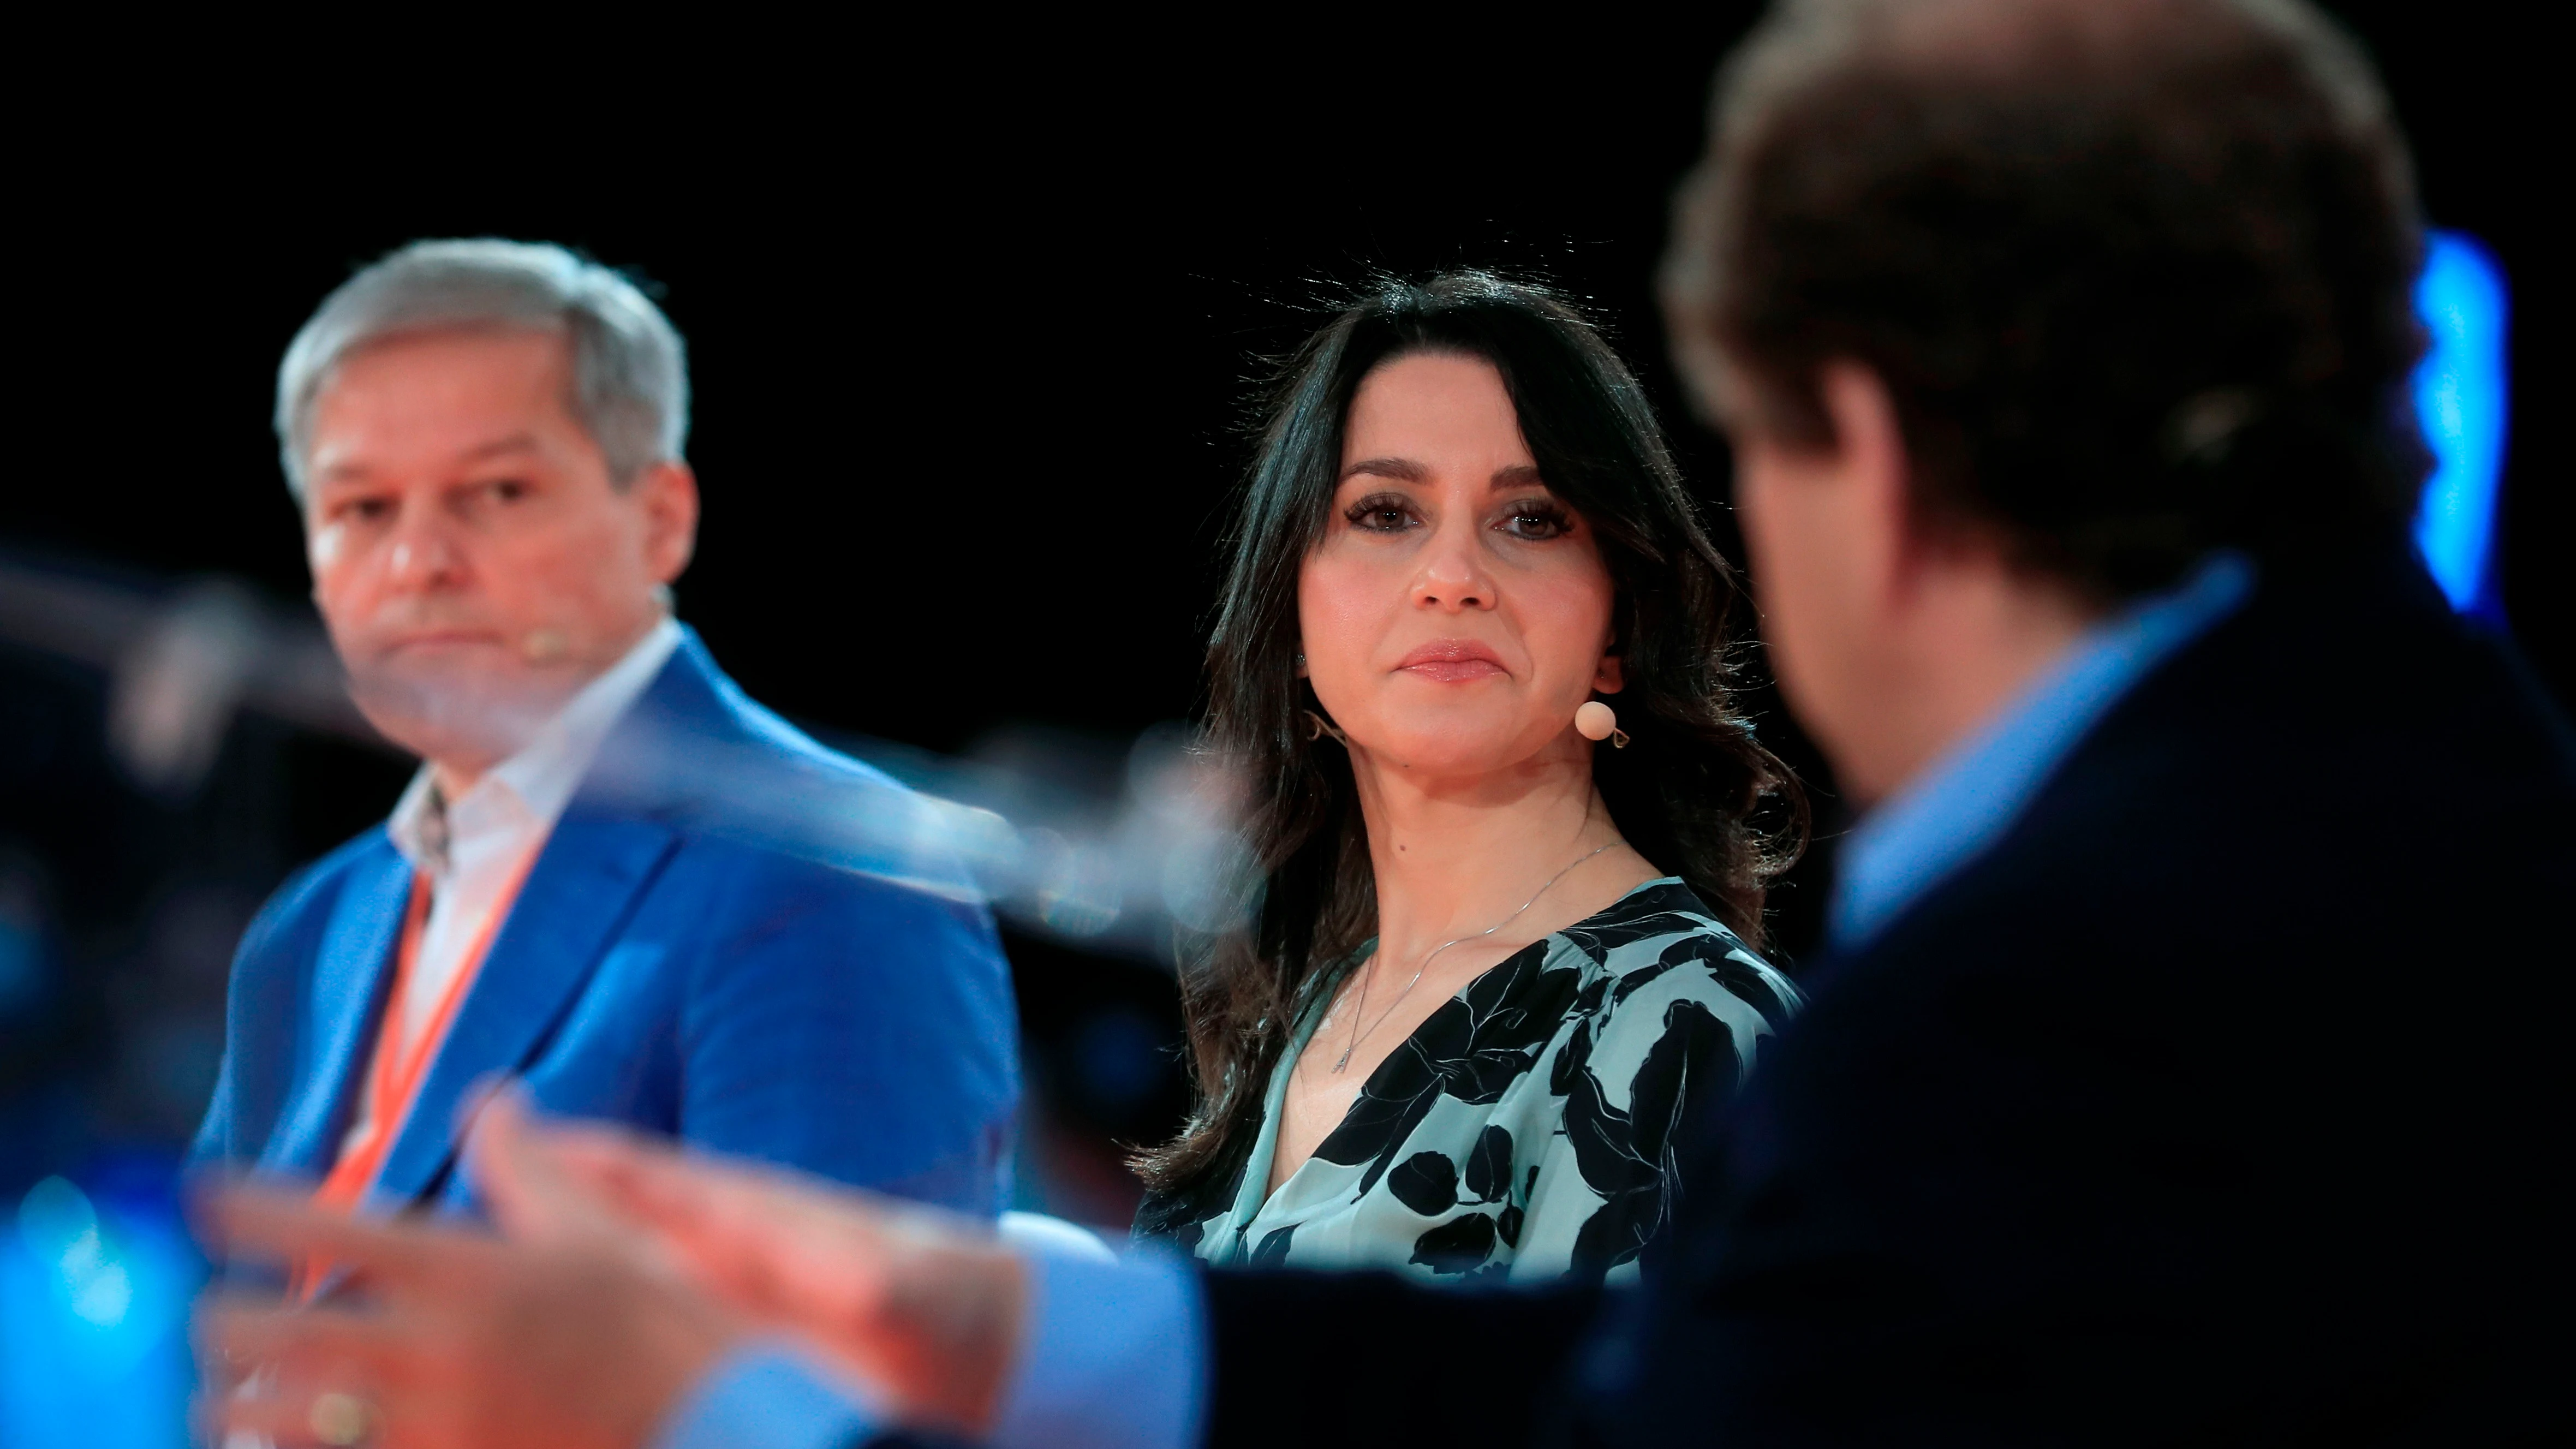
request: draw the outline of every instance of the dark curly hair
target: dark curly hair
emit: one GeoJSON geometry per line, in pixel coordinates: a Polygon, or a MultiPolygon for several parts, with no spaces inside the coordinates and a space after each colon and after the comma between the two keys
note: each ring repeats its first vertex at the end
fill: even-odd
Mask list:
{"type": "Polygon", "coordinates": [[[1790,773],[1757,739],[1733,700],[1736,665],[1726,621],[1739,593],[1733,572],[1702,531],[1659,427],[1634,377],[1584,317],[1550,291],[1472,270],[1413,283],[1382,281],[1307,342],[1281,372],[1240,511],[1210,650],[1209,747],[1252,783],[1246,827],[1261,889],[1247,929],[1214,939],[1183,968],[1182,988],[1198,1092],[1195,1112],[1178,1139],[1134,1161],[1153,1193],[1139,1219],[1139,1231],[1165,1230],[1198,1215],[1251,1145],[1267,1076],[1276,1066],[1304,992],[1375,930],[1374,882],[1350,764],[1340,747],[1312,739],[1305,711],[1319,707],[1296,671],[1299,568],[1322,535],[1340,471],[1345,417],[1363,377],[1390,358],[1419,353],[1461,354],[1487,360],[1500,372],[1545,485],[1592,526],[1615,586],[1614,633],[1627,678],[1617,709],[1633,746],[1594,752],[1595,779],[1623,836],[1657,868],[1684,879],[1742,939],[1761,942],[1764,887],[1804,845],[1805,801],[1790,773]]]}
{"type": "Polygon", "coordinates": [[[2176,0],[2150,5],[2051,0],[1782,0],[1721,72],[1709,154],[1681,193],[1663,287],[1675,345],[1706,393],[1731,391],[1756,427],[1789,444],[1829,444],[1832,430],[1815,388],[1820,366],[1839,357],[1866,363],[1891,390],[1910,455],[1918,516],[1992,528],[2025,566],[2064,578],[2105,603],[2168,585],[2210,548],[2230,545],[2287,565],[2402,521],[2426,468],[2405,385],[2423,342],[2409,302],[2421,246],[2408,154],[2366,61],[2332,23],[2298,0],[2176,0]]]}

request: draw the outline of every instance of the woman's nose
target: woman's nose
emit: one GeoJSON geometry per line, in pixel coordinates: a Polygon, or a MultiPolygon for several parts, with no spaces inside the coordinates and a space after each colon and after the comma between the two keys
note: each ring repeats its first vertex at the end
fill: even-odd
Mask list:
{"type": "Polygon", "coordinates": [[[1443,530],[1444,536],[1433,539],[1414,580],[1412,589],[1415,605],[1454,612],[1495,607],[1496,591],[1471,529],[1443,530]]]}

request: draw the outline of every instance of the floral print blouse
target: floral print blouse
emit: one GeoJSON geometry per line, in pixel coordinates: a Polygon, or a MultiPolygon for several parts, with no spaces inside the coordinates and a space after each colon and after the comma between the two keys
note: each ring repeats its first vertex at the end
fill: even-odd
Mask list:
{"type": "Polygon", "coordinates": [[[1668,1216],[1687,1119],[1720,1109],[1753,1064],[1760,1038],[1778,1029],[1800,1002],[1795,988],[1733,935],[1679,879],[1645,882],[1599,913],[1520,950],[1450,998],[1374,1070],[1345,1119],[1276,1192],[1265,1195],[1288,1078],[1333,993],[1322,989],[1299,1021],[1267,1088],[1260,1133],[1222,1210],[1178,1227],[1177,1244],[1212,1264],[1330,1268],[1390,1267],[1440,1281],[1501,1277],[1524,1282],[1574,1274],[1615,1282],[1634,1277],[1639,1251],[1668,1216]]]}

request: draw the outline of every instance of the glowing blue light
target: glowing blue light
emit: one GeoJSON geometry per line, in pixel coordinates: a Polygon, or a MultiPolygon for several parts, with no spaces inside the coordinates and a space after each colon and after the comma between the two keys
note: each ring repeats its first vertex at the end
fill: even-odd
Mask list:
{"type": "Polygon", "coordinates": [[[161,1191],[97,1199],[59,1176],[38,1183],[17,1206],[12,1233],[5,1201],[0,1201],[0,1445],[18,1449],[173,1449],[190,1442],[186,1410],[195,1375],[186,1330],[187,1310],[203,1270],[170,1199],[161,1191]]]}
{"type": "Polygon", "coordinates": [[[2495,516],[2506,425],[2506,295],[2502,273],[2489,253],[2470,237],[2437,231],[2429,236],[2427,261],[2415,288],[2414,303],[2432,344],[2412,381],[2421,429],[2437,463],[2420,499],[2413,532],[2427,567],[2457,610],[2493,612],[2495,516]]]}

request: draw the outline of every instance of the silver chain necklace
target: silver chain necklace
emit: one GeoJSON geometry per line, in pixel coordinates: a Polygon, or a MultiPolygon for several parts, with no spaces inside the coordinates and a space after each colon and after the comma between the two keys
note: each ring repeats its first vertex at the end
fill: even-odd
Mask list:
{"type": "Polygon", "coordinates": [[[1569,863],[1548,879],[1528,901],[1492,926],[1478,933],[1444,942],[1425,955],[1410,979],[1380,1016],[1363,1030],[1357,1025],[1365,1015],[1370,974],[1363,968],[1360,997],[1353,1014],[1354,1032],[1331,1070],[1336,1074],[1344,1073],[1357,1046],[1389,1018],[1419,982],[1433,959],[1451,947],[1491,936],[1526,912],[1555,884],[1573,869],[1614,846],[1624,843],[1619,837],[1569,863]]]}

